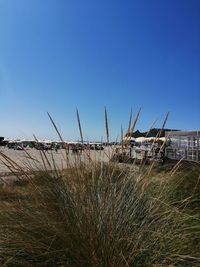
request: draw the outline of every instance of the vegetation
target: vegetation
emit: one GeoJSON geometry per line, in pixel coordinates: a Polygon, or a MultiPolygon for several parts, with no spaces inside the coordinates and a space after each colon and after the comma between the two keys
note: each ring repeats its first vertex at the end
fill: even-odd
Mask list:
{"type": "MultiPolygon", "coordinates": [[[[200,165],[191,163],[183,163],[176,165],[172,164],[160,167],[146,166],[142,165],[137,168],[132,165],[113,163],[107,163],[92,161],[90,157],[90,150],[87,154],[77,156],[73,164],[69,161],[68,154],[64,155],[68,168],[67,170],[58,170],[52,155],[51,163],[46,156],[44,151],[40,151],[41,160],[44,167],[42,171],[33,171],[29,168],[28,174],[22,167],[0,152],[2,160],[16,176],[17,180],[11,185],[0,186],[0,266],[15,267],[51,266],[56,267],[145,267],[200,267],[200,254],[199,250],[200,244],[200,186],[199,182],[200,165]]],[[[133,131],[139,115],[139,111],[131,128],[132,112],[129,119],[128,133],[133,131]]],[[[107,139],[109,143],[109,134],[107,113],[105,109],[105,122],[107,139]]],[[[77,109],[77,117],[81,140],[83,139],[79,114],[77,109]]],[[[53,125],[61,140],[62,138],[51,116],[48,114],[53,125]]],[[[112,159],[112,150],[107,155],[112,159]]],[[[161,129],[164,128],[168,113],[161,129]]],[[[26,152],[29,159],[32,157],[26,152]]]]}
{"type": "Polygon", "coordinates": [[[149,174],[149,168],[142,168],[138,171],[132,168],[127,168],[114,163],[103,164],[91,161],[89,165],[81,162],[69,167],[67,171],[54,170],[53,172],[44,171],[40,172],[34,172],[31,177],[27,176],[25,181],[18,180],[11,186],[4,186],[0,188],[0,263],[4,266],[77,266],[85,267],[128,266],[144,267],[163,266],[200,266],[200,255],[199,250],[200,238],[199,183],[198,185],[199,166],[190,166],[190,171],[186,173],[184,168],[176,171],[174,175],[165,169],[154,170],[149,174]]]}

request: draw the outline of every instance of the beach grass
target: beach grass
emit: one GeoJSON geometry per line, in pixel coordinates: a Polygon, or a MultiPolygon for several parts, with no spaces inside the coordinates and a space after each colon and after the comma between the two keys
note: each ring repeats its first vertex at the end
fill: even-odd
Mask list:
{"type": "Polygon", "coordinates": [[[199,201],[199,186],[198,182],[199,166],[190,166],[188,172],[180,169],[172,176],[169,171],[160,170],[159,175],[156,176],[156,170],[149,176],[146,169],[138,170],[121,166],[115,163],[105,163],[91,162],[87,164],[80,162],[72,166],[66,171],[49,171],[34,172],[30,180],[23,181],[17,181],[12,185],[1,187],[0,192],[0,261],[3,266],[112,266],[138,266],[142,267],[161,266],[199,266],[200,214],[198,207],[199,201]]]}
{"type": "MultiPolygon", "coordinates": [[[[122,164],[115,162],[105,162],[91,159],[89,151],[84,151],[75,157],[75,161],[70,162],[68,152],[63,157],[66,161],[67,169],[59,169],[53,156],[50,162],[44,151],[39,151],[43,168],[37,171],[29,169],[28,173],[22,166],[6,156],[2,152],[0,155],[3,161],[17,179],[10,183],[0,186],[0,266],[17,267],[54,266],[65,267],[176,267],[200,267],[200,212],[199,208],[200,198],[200,189],[199,178],[200,168],[199,164],[189,163],[167,164],[166,166],[142,165],[136,168],[134,165],[122,164]]],[[[127,133],[133,132],[140,113],[141,108],[132,124],[132,110],[130,116],[127,133]]],[[[108,115],[106,108],[104,113],[107,144],[110,140],[109,131],[108,115]]],[[[77,119],[81,140],[83,143],[83,133],[79,113],[77,109],[77,119]]],[[[63,140],[50,114],[48,115],[61,141],[63,140]]],[[[113,150],[104,152],[110,159],[113,155],[113,150]]],[[[167,113],[162,129],[164,128],[168,115],[167,113]]],[[[121,136],[123,140],[123,130],[121,136]]]]}

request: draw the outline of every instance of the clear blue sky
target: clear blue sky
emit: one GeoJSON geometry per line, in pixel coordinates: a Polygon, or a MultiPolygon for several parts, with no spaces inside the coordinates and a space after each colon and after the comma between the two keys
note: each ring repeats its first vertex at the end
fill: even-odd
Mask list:
{"type": "Polygon", "coordinates": [[[135,115],[140,106],[142,110],[140,120],[137,126],[140,130],[147,130],[154,120],[158,119],[157,128],[161,125],[166,112],[170,110],[170,116],[167,124],[167,128],[190,129],[200,129],[200,0],[100,0],[0,0],[0,136],[15,137],[31,137],[34,132],[39,138],[52,138],[56,136],[45,112],[50,112],[66,139],[78,139],[78,133],[75,110],[78,106],[83,127],[84,138],[98,139],[105,132],[103,115],[104,105],[108,109],[111,133],[112,138],[117,135],[121,126],[126,127],[131,106],[135,115]]]}

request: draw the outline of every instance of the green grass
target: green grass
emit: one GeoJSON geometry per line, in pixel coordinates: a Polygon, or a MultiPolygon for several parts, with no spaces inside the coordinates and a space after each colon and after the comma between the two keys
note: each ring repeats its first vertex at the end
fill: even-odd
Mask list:
{"type": "Polygon", "coordinates": [[[59,171],[34,173],[32,178],[26,182],[18,181],[11,186],[0,187],[0,263],[4,266],[59,266],[90,267],[132,266],[136,267],[175,266],[200,266],[199,240],[200,236],[199,186],[198,182],[199,166],[192,166],[186,169],[180,169],[171,177],[166,169],[154,170],[149,176],[146,169],[134,171],[129,168],[119,167],[116,163],[100,164],[91,161],[89,165],[79,163],[64,172],[59,171]]]}

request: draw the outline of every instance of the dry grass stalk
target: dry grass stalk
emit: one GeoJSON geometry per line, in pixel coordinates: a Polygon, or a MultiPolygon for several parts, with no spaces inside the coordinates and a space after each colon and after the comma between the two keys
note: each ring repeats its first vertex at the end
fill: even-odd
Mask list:
{"type": "Polygon", "coordinates": [[[130,135],[131,126],[132,122],[132,108],[131,108],[129,120],[127,132],[128,135],[130,135]]]}
{"type": "Polygon", "coordinates": [[[141,108],[140,108],[136,116],[132,126],[131,129],[131,135],[133,133],[137,122],[140,114],[141,112],[141,108]]]}
{"type": "Polygon", "coordinates": [[[80,119],[79,113],[77,108],[76,110],[77,118],[79,130],[81,141],[82,145],[83,143],[83,138],[82,129],[80,119]]]}
{"type": "Polygon", "coordinates": [[[107,143],[108,145],[110,141],[109,140],[109,132],[108,119],[106,107],[105,108],[104,114],[105,120],[105,125],[106,133],[107,143]]]}

